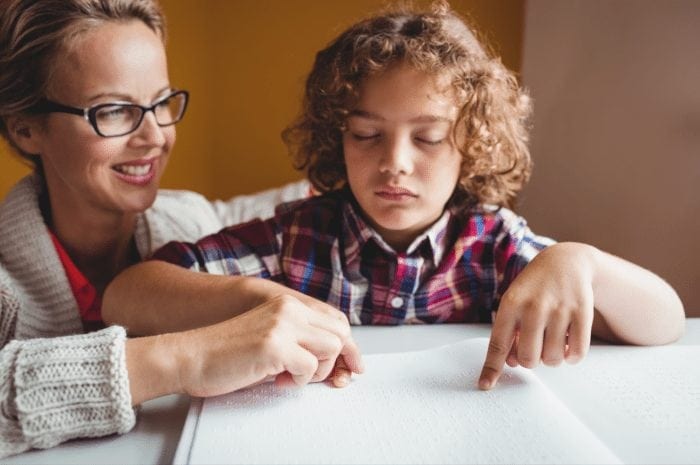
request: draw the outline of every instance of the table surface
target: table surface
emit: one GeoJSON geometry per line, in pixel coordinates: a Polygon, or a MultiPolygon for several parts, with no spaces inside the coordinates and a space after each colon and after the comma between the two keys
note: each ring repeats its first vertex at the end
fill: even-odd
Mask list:
{"type": "MultiPolygon", "coordinates": [[[[130,432],[121,436],[115,435],[103,438],[74,440],[48,450],[34,450],[2,460],[7,464],[32,464],[36,463],[71,464],[119,463],[124,464],[164,464],[172,462],[189,407],[189,397],[182,395],[171,395],[143,403],[141,407],[136,427],[130,432]]],[[[409,325],[397,327],[376,327],[366,326],[353,328],[353,335],[364,354],[398,352],[427,349],[475,337],[489,337],[491,325],[472,325],[450,324],[446,325],[409,325]]],[[[688,345],[700,345],[700,318],[688,318],[685,336],[675,344],[688,345]]]]}

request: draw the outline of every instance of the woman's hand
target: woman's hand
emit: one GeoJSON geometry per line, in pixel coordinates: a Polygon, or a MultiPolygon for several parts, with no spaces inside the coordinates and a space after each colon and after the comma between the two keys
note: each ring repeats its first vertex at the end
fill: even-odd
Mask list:
{"type": "Polygon", "coordinates": [[[350,327],[345,316],[336,310],[313,308],[288,295],[281,295],[237,317],[209,326],[183,332],[127,341],[127,363],[131,385],[132,403],[137,404],[151,398],[174,392],[180,392],[199,397],[210,397],[234,391],[274,377],[278,385],[300,385],[326,379],[332,372],[336,372],[333,382],[337,387],[345,385],[350,372],[361,373],[363,368],[360,352],[350,334],[350,327]],[[333,370],[336,360],[341,360],[339,369],[333,370]]]}

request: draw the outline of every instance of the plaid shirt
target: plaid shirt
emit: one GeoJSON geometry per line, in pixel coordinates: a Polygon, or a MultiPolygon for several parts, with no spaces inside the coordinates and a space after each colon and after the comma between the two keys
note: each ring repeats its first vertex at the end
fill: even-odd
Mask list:
{"type": "Polygon", "coordinates": [[[352,324],[395,325],[405,323],[489,322],[505,289],[540,250],[554,242],[550,239],[534,235],[521,217],[504,208],[489,210],[485,208],[461,217],[446,211],[438,221],[412,243],[404,253],[397,253],[358,215],[359,208],[350,194],[342,191],[279,206],[274,217],[226,228],[193,244],[171,241],[152,257],[195,270],[214,274],[255,276],[270,279],[326,302],[344,312],[352,324]]]}

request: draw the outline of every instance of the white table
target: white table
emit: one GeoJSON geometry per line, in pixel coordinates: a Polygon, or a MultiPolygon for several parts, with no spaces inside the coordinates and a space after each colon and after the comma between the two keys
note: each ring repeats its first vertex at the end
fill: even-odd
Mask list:
{"type": "MultiPolygon", "coordinates": [[[[72,441],[48,450],[28,452],[2,460],[4,464],[31,464],[40,463],[63,464],[87,464],[110,463],[133,464],[164,464],[172,462],[189,406],[189,398],[181,395],[172,395],[144,403],[141,409],[136,427],[127,435],[72,441]]],[[[367,354],[426,349],[474,337],[489,337],[491,325],[427,325],[423,326],[381,327],[353,327],[353,334],[363,353],[367,354]]],[[[692,345],[700,345],[700,318],[687,319],[686,335],[675,344],[692,345]]]]}

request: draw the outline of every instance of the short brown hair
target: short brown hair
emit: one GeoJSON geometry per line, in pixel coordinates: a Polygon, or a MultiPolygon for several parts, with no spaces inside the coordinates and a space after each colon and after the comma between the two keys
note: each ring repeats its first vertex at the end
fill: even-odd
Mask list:
{"type": "Polygon", "coordinates": [[[13,143],[4,120],[8,116],[26,113],[44,96],[50,84],[51,71],[57,56],[80,34],[107,21],[121,21],[140,20],[165,40],[165,20],[157,0],[0,0],[0,133],[23,158],[36,165],[38,161],[33,155],[24,153],[13,143]]]}
{"type": "Polygon", "coordinates": [[[405,62],[418,69],[433,74],[447,74],[450,78],[460,109],[454,133],[462,135],[458,146],[463,158],[458,184],[448,205],[461,210],[482,203],[513,207],[518,193],[529,177],[532,165],[528,147],[528,121],[531,111],[530,98],[519,86],[516,77],[476,39],[475,32],[443,1],[437,1],[426,12],[404,8],[369,18],[353,25],[317,54],[313,67],[307,79],[301,116],[282,132],[297,169],[306,170],[309,179],[317,190],[326,192],[343,187],[348,182],[343,157],[342,136],[347,118],[358,100],[360,88],[367,77],[381,73],[399,62],[405,62]]]}

